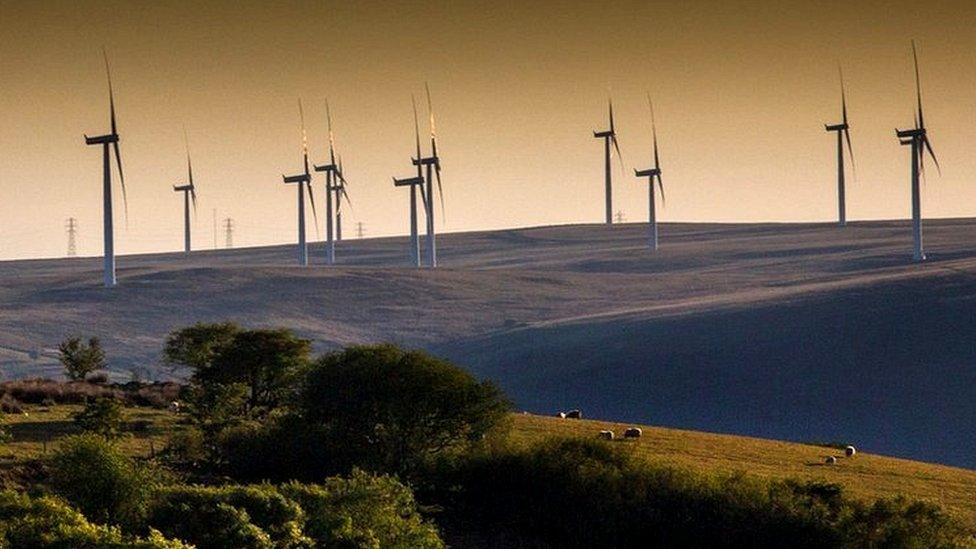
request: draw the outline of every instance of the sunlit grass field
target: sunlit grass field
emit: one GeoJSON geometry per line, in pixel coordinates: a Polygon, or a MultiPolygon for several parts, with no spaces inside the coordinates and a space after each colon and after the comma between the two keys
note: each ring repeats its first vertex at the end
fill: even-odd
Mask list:
{"type": "MultiPolygon", "coordinates": [[[[937,503],[976,530],[976,471],[867,454],[860,450],[854,458],[844,458],[842,450],[820,446],[645,426],[640,440],[623,440],[619,438],[630,425],[604,421],[563,419],[516,413],[512,418],[511,444],[526,445],[552,437],[563,436],[596,438],[600,430],[612,429],[619,439],[610,443],[635,452],[640,458],[702,472],[725,474],[744,473],[769,478],[819,479],[837,483],[856,496],[868,499],[901,495],[937,503]],[[836,465],[827,465],[823,462],[828,455],[838,456],[836,465]]],[[[8,414],[6,418],[13,440],[0,446],[0,467],[9,468],[54,451],[63,436],[77,432],[71,416],[82,407],[73,405],[26,406],[26,414],[8,414]]],[[[161,450],[172,433],[184,428],[178,415],[167,410],[127,407],[125,411],[126,430],[120,444],[126,451],[137,457],[149,457],[161,450]]]]}

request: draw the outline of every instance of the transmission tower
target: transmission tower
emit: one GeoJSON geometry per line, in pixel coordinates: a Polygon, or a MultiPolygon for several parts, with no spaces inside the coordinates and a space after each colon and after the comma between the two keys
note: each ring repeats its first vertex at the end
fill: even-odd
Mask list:
{"type": "Polygon", "coordinates": [[[616,223],[623,223],[625,220],[624,214],[622,210],[618,210],[615,216],[615,219],[616,223]]]}
{"type": "Polygon", "coordinates": [[[223,226],[225,233],[225,248],[233,248],[233,239],[234,223],[232,218],[228,217],[223,220],[223,226]]]}
{"type": "Polygon", "coordinates": [[[364,226],[363,222],[357,222],[357,237],[361,239],[364,235],[364,226]]]}
{"type": "Polygon", "coordinates": [[[67,257],[75,257],[77,254],[76,243],[76,239],[78,226],[76,218],[70,217],[66,222],[66,229],[68,237],[67,248],[67,257]]]}

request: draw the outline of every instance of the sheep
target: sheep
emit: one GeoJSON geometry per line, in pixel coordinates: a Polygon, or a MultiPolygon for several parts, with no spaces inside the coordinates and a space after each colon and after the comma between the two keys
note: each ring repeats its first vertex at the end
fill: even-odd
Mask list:
{"type": "Polygon", "coordinates": [[[172,401],[169,405],[169,411],[173,413],[179,413],[181,408],[181,406],[180,402],[176,401],[172,401]]]}
{"type": "Polygon", "coordinates": [[[556,415],[557,417],[561,419],[565,419],[567,416],[566,412],[558,412],[556,415]]]}
{"type": "Polygon", "coordinates": [[[625,430],[624,434],[624,438],[640,438],[642,435],[642,429],[638,427],[632,427],[625,430]]]}
{"type": "Polygon", "coordinates": [[[579,409],[575,409],[566,413],[566,417],[570,419],[582,419],[582,413],[579,409]]]}
{"type": "Polygon", "coordinates": [[[845,449],[845,453],[846,457],[854,457],[856,453],[857,452],[855,447],[851,445],[848,445],[845,449]]]}
{"type": "Polygon", "coordinates": [[[599,438],[606,440],[610,440],[610,441],[614,440],[614,432],[611,430],[601,430],[599,433],[599,438]]]}
{"type": "Polygon", "coordinates": [[[824,462],[828,465],[833,465],[837,463],[837,460],[835,456],[828,456],[824,462]]]}

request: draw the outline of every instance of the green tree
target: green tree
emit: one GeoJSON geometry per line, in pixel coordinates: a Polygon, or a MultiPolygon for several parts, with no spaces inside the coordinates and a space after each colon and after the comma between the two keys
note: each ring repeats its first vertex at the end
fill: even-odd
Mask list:
{"type": "Polygon", "coordinates": [[[97,434],[105,437],[114,438],[121,434],[123,423],[123,404],[115,398],[109,397],[97,397],[87,401],[83,409],[73,415],[73,419],[75,424],[85,432],[97,434]]]}
{"type": "Polygon", "coordinates": [[[242,330],[237,324],[229,323],[198,323],[192,326],[174,331],[169,334],[166,340],[163,353],[164,361],[171,366],[187,368],[192,371],[192,375],[196,376],[210,367],[214,357],[225,346],[242,330]]]}
{"type": "Polygon", "coordinates": [[[88,519],[101,524],[116,524],[125,527],[134,527],[142,523],[150,499],[165,477],[161,471],[137,462],[125,454],[114,444],[103,437],[92,434],[67,436],[50,459],[50,484],[54,492],[63,497],[79,509],[88,519]]]}
{"type": "Polygon", "coordinates": [[[309,340],[299,338],[288,329],[258,329],[240,331],[213,356],[211,367],[199,372],[196,378],[204,384],[226,385],[241,384],[247,388],[246,412],[252,412],[260,408],[265,411],[278,407],[284,398],[296,392],[298,376],[308,364],[312,346],[309,340]]]}
{"type": "Polygon", "coordinates": [[[299,411],[307,425],[320,429],[333,459],[379,471],[410,474],[424,461],[435,456],[465,451],[502,423],[511,407],[497,386],[487,381],[479,382],[465,370],[421,351],[406,351],[390,344],[353,347],[324,356],[312,366],[307,374],[299,411]]]}
{"type": "Polygon", "coordinates": [[[91,337],[86,345],[79,337],[71,337],[62,342],[59,346],[59,360],[63,366],[69,379],[76,381],[83,381],[88,375],[105,367],[105,353],[97,337],[91,337]]]}

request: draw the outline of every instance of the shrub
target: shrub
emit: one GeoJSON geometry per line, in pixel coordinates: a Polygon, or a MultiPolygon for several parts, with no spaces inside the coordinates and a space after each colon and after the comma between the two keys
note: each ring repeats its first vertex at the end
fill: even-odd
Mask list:
{"type": "Polygon", "coordinates": [[[128,457],[111,442],[99,435],[85,434],[66,437],[50,459],[50,484],[54,492],[66,499],[91,520],[100,523],[116,524],[129,527],[140,523],[145,514],[149,500],[164,478],[161,471],[155,470],[128,457]]]}
{"type": "Polygon", "coordinates": [[[106,437],[113,438],[120,435],[123,424],[123,406],[121,402],[113,398],[107,397],[98,397],[87,402],[84,408],[73,415],[74,422],[83,432],[92,433],[106,437]]]}
{"type": "Polygon", "coordinates": [[[322,485],[313,485],[290,482],[279,488],[285,496],[299,503],[306,512],[305,532],[320,547],[374,547],[410,549],[415,548],[439,548],[444,547],[435,527],[420,516],[413,494],[409,488],[390,476],[372,476],[360,470],[354,470],[350,477],[332,477],[322,485]]]}
{"type": "Polygon", "coordinates": [[[936,507],[883,500],[870,507],[845,496],[839,486],[817,482],[767,481],[741,475],[706,476],[634,459],[628,451],[594,440],[554,440],[523,450],[481,455],[459,464],[454,476],[442,481],[443,492],[438,496],[446,505],[448,524],[455,528],[474,529],[498,543],[516,538],[518,545],[573,547],[627,547],[650,546],[691,547],[946,547],[962,540],[963,532],[936,507]]]}
{"type": "Polygon", "coordinates": [[[299,505],[283,496],[271,485],[257,486],[228,486],[220,487],[180,486],[161,490],[150,511],[147,522],[165,534],[192,543],[200,549],[231,547],[239,548],[302,547],[314,547],[313,543],[301,533],[305,515],[299,505]]]}
{"type": "Polygon", "coordinates": [[[4,490],[0,495],[0,547],[21,548],[39,548],[43,547],[68,548],[167,549],[190,549],[179,541],[166,540],[158,531],[151,531],[146,539],[124,537],[118,528],[92,524],[84,516],[60,499],[52,497],[31,498],[27,495],[4,490]]]}
{"type": "Polygon", "coordinates": [[[511,405],[491,382],[479,382],[464,370],[420,351],[405,351],[392,345],[373,345],[352,347],[323,357],[308,371],[300,405],[300,414],[309,427],[320,431],[327,453],[347,470],[354,465],[377,471],[411,474],[425,461],[434,456],[464,452],[503,422],[511,405]]]}
{"type": "Polygon", "coordinates": [[[76,381],[83,381],[90,374],[104,368],[105,364],[105,354],[97,337],[90,338],[87,344],[83,343],[79,337],[72,337],[59,344],[59,360],[65,369],[65,373],[69,379],[76,381]]]}
{"type": "Polygon", "coordinates": [[[0,413],[0,443],[4,443],[8,442],[12,440],[12,436],[7,425],[5,413],[0,413]]]}

